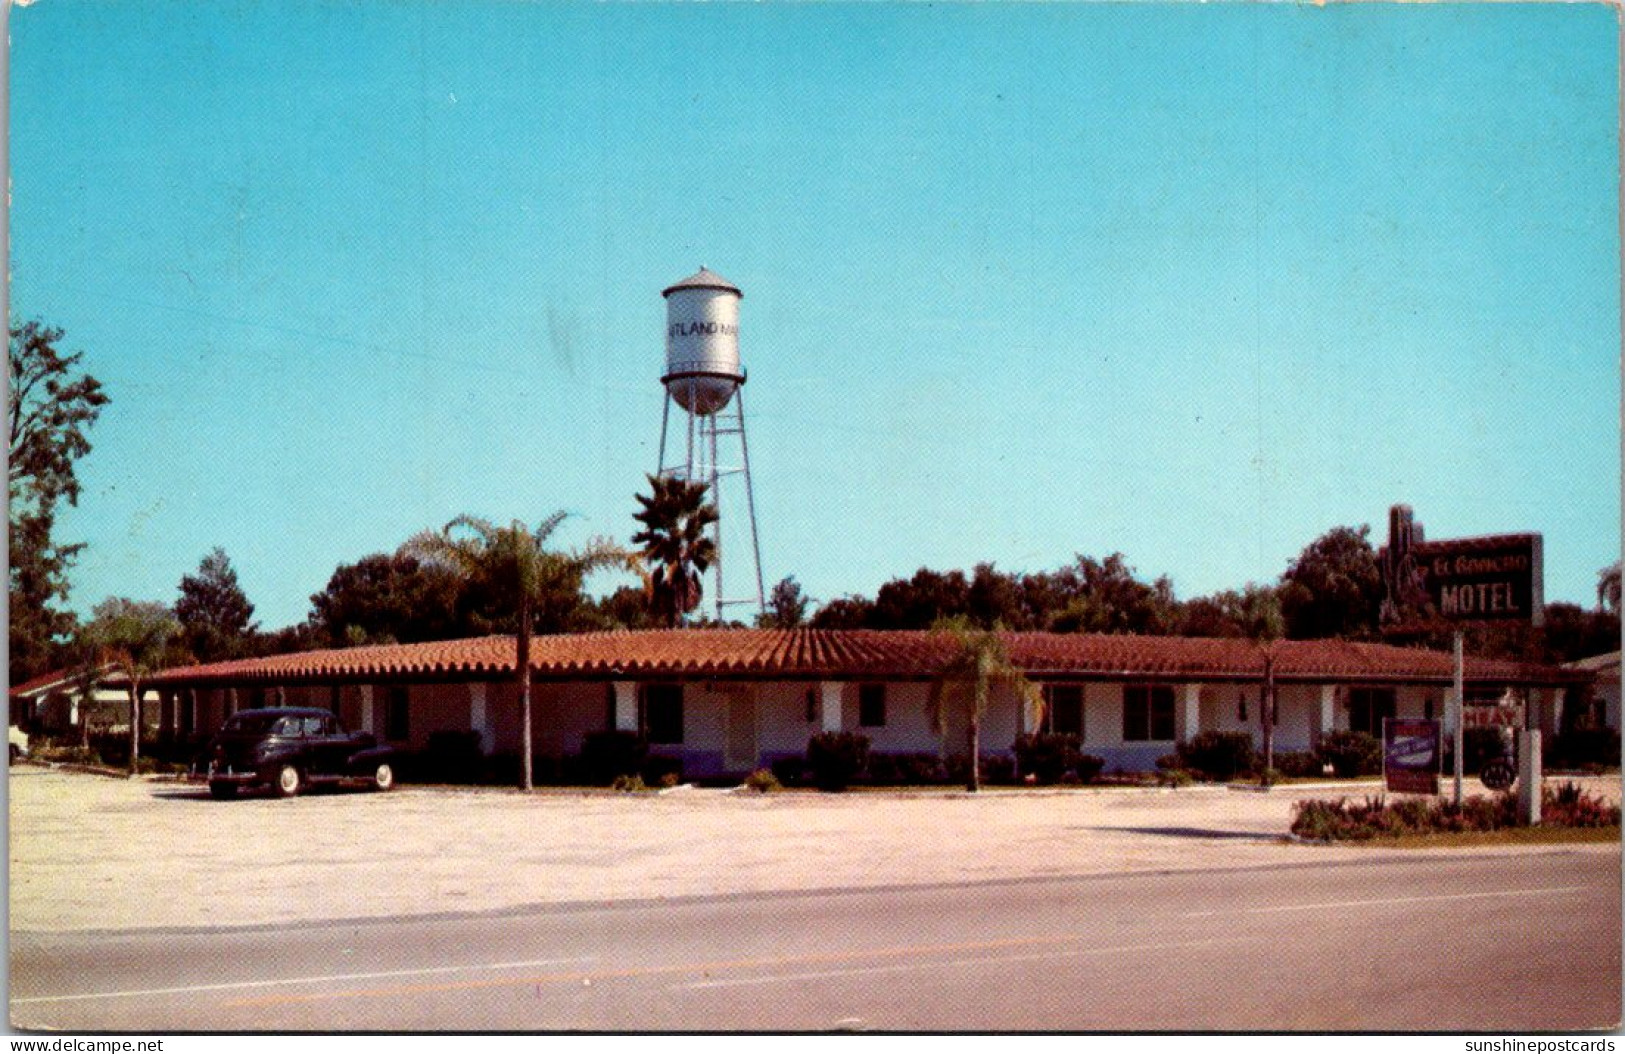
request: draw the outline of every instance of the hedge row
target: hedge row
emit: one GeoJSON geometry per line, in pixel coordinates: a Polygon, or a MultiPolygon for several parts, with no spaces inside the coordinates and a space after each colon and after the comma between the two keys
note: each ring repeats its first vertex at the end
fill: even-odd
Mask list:
{"type": "MultiPolygon", "coordinates": [[[[1291,832],[1299,837],[1321,840],[1367,840],[1411,834],[1494,831],[1519,826],[1515,796],[1506,793],[1492,797],[1475,796],[1465,799],[1459,807],[1445,798],[1401,798],[1388,802],[1374,796],[1357,803],[1347,799],[1302,801],[1295,804],[1291,832]]],[[[1621,809],[1571,783],[1543,789],[1541,814],[1542,826],[1580,828],[1619,826],[1621,809]]]]}

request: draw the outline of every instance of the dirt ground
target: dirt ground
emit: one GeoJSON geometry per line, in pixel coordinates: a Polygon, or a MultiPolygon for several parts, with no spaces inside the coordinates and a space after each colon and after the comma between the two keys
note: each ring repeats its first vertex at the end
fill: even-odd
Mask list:
{"type": "MultiPolygon", "coordinates": [[[[34,932],[231,925],[494,910],[535,904],[1022,878],[1033,876],[1246,867],[1418,851],[1282,843],[1296,797],[1361,797],[1377,790],[1376,784],[1255,793],[1213,787],[952,793],[759,794],[691,789],[635,795],[403,788],[387,794],[327,793],[284,801],[256,797],[217,803],[198,785],[113,779],[19,764],[9,772],[10,927],[34,932]]],[[[1615,846],[1489,848],[1477,852],[1620,851],[1615,846]]],[[[1618,802],[1618,776],[1582,781],[1618,802]]]]}

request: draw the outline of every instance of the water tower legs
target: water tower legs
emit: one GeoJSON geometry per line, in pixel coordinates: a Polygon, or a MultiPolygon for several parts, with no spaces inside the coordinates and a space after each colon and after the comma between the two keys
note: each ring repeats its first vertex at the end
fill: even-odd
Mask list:
{"type": "Polygon", "coordinates": [[[711,598],[717,622],[724,622],[727,607],[754,604],[757,614],[765,610],[765,594],[741,387],[723,408],[711,414],[695,414],[679,409],[684,417],[684,445],[680,461],[668,464],[667,453],[671,399],[664,401],[658,474],[707,484],[708,498],[720,514],[712,529],[712,539],[716,549],[711,598]],[[754,593],[729,596],[726,591],[722,526],[740,503],[733,482],[736,478],[741,482],[752,575],[746,590],[754,586],[754,593]],[[733,456],[737,439],[737,463],[723,460],[733,456]]]}

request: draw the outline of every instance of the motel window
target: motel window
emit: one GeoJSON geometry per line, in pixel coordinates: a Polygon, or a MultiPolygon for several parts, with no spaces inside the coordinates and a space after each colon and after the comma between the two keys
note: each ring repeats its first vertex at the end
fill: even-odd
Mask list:
{"type": "Polygon", "coordinates": [[[885,684],[861,684],[859,688],[859,724],[864,727],[883,727],[886,723],[886,699],[885,684]]]}
{"type": "Polygon", "coordinates": [[[1053,733],[1079,736],[1081,740],[1085,735],[1083,700],[1083,689],[1081,685],[1069,685],[1052,684],[1044,686],[1044,730],[1053,733]]]}
{"type": "Polygon", "coordinates": [[[1385,717],[1391,718],[1396,715],[1395,693],[1392,688],[1350,688],[1348,703],[1350,730],[1369,734],[1378,738],[1382,737],[1382,722],[1385,717]]]}
{"type": "Polygon", "coordinates": [[[617,728],[616,717],[616,694],[614,684],[612,682],[604,684],[604,701],[605,707],[604,726],[605,730],[613,730],[617,728]]]}
{"type": "Polygon", "coordinates": [[[388,740],[405,740],[409,738],[409,692],[407,686],[397,685],[388,687],[385,711],[385,735],[388,740]]]}
{"type": "Polygon", "coordinates": [[[1124,688],[1124,717],[1123,740],[1128,741],[1174,741],[1174,692],[1171,686],[1131,686],[1124,688]]]}
{"type": "Polygon", "coordinates": [[[647,740],[652,744],[682,744],[684,731],[682,686],[675,684],[650,684],[642,687],[641,694],[642,724],[647,740]]]}
{"type": "Polygon", "coordinates": [[[809,686],[805,693],[805,721],[810,724],[819,720],[818,690],[809,686]]]}
{"type": "Polygon", "coordinates": [[[342,692],[342,687],[337,684],[330,686],[329,699],[329,709],[336,715],[341,712],[342,692]]]}

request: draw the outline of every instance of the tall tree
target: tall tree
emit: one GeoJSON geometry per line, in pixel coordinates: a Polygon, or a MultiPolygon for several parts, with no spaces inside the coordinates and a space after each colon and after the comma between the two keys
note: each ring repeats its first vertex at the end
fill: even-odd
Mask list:
{"type": "Polygon", "coordinates": [[[801,626],[806,620],[807,600],[794,576],[787,576],[774,586],[769,595],[767,609],[758,619],[758,625],[764,628],[783,629],[793,629],[801,626]]]}
{"type": "Polygon", "coordinates": [[[407,643],[456,638],[478,632],[460,609],[463,581],[458,572],[434,562],[427,563],[408,553],[372,554],[354,563],[337,567],[323,591],[311,596],[310,624],[334,647],[368,643],[407,643]]]}
{"type": "Polygon", "coordinates": [[[1078,554],[1075,564],[1049,576],[1044,588],[1061,606],[1048,619],[1048,629],[1059,632],[1166,634],[1176,628],[1178,614],[1171,580],[1165,575],[1148,584],[1139,580],[1121,552],[1099,560],[1078,554]]]}
{"type": "Polygon", "coordinates": [[[197,575],[183,575],[179,585],[180,596],[175,607],[175,614],[181,625],[185,642],[195,658],[203,663],[244,654],[257,626],[251,621],[254,609],[239,583],[237,574],[224,550],[217,546],[201,560],[197,575]]]}
{"type": "Polygon", "coordinates": [[[630,539],[641,548],[642,559],[650,567],[649,580],[651,608],[671,627],[676,627],[687,614],[698,607],[703,594],[702,577],[716,557],[716,545],[706,530],[719,519],[716,507],[706,501],[707,486],[670,476],[648,476],[650,495],[634,495],[642,509],[633,516],[644,527],[630,539]]]}
{"type": "Polygon", "coordinates": [[[445,568],[462,577],[485,598],[490,616],[511,612],[516,636],[516,674],[521,707],[521,789],[528,791],[533,787],[533,736],[530,655],[534,613],[538,605],[562,587],[572,587],[578,596],[582,578],[593,570],[614,566],[631,567],[631,555],[604,540],[593,540],[583,550],[559,553],[548,548],[548,539],[568,515],[561,511],[550,516],[533,530],[519,520],[504,528],[485,519],[465,515],[452,520],[440,532],[424,531],[403,545],[402,553],[445,568]]]}
{"type": "Polygon", "coordinates": [[[76,504],[81,491],[74,464],[92,449],[86,434],[108,401],[99,381],[78,371],[82,353],[64,354],[57,348],[64,335],[60,329],[32,320],[9,327],[8,461],[10,670],[12,684],[45,670],[74,624],[73,617],[55,605],[68,596],[67,572],[82,545],[57,545],[52,537],[58,503],[76,504]]]}
{"type": "Polygon", "coordinates": [[[929,629],[942,620],[968,616],[970,584],[963,572],[956,569],[943,573],[922,566],[910,579],[894,579],[883,584],[876,593],[871,622],[873,629],[929,629]]]}
{"type": "Polygon", "coordinates": [[[72,614],[58,606],[68,595],[67,571],[82,545],[59,546],[52,543],[53,515],[21,513],[12,505],[8,543],[9,571],[9,682],[16,685],[65,661],[62,649],[78,623],[72,614]]]}
{"type": "Polygon", "coordinates": [[[1027,713],[1035,716],[1041,704],[1038,690],[1011,661],[1000,633],[1002,627],[984,628],[975,626],[967,617],[957,617],[940,621],[933,629],[953,642],[950,658],[930,683],[927,705],[931,725],[938,736],[945,736],[951,719],[960,713],[965,717],[968,759],[967,791],[974,792],[980,789],[980,729],[994,691],[1002,685],[1014,692],[1027,713]]]}
{"type": "Polygon", "coordinates": [[[872,623],[874,608],[873,602],[859,595],[849,595],[835,598],[823,604],[811,619],[809,625],[816,629],[857,629],[869,627],[872,623]]]}
{"type": "Polygon", "coordinates": [[[1326,532],[1306,547],[1281,576],[1280,599],[1288,637],[1295,639],[1339,637],[1365,637],[1375,634],[1383,584],[1375,553],[1369,541],[1369,525],[1356,528],[1341,526],[1326,532]]]}
{"type": "Polygon", "coordinates": [[[967,613],[975,624],[985,627],[1000,625],[1012,630],[1025,630],[1033,628],[1034,621],[1026,605],[1026,599],[1017,576],[999,572],[992,563],[979,563],[974,567],[966,598],[967,613]]]}
{"type": "Polygon", "coordinates": [[[144,682],[151,674],[177,657],[170,647],[182,628],[170,609],[161,603],[136,601],[114,596],[95,606],[92,618],[84,630],[85,639],[103,663],[109,664],[125,678],[130,702],[130,735],[129,772],[136,773],[139,758],[144,682]]]}

